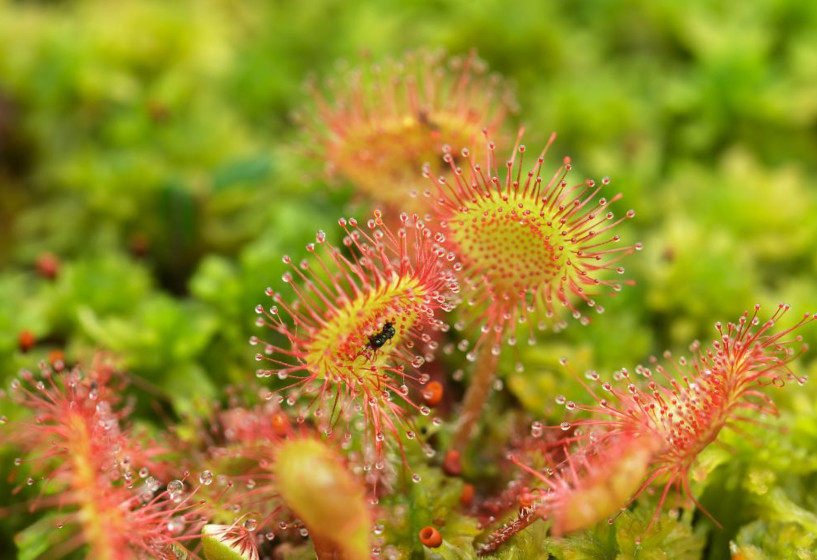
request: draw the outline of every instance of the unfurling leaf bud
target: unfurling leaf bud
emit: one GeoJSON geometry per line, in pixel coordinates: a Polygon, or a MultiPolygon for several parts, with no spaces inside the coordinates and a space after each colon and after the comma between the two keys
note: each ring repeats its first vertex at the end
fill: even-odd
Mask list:
{"type": "Polygon", "coordinates": [[[277,451],[274,469],[277,478],[281,496],[285,502],[307,526],[319,557],[340,551],[346,560],[366,559],[370,557],[371,518],[366,504],[363,487],[345,468],[340,457],[327,445],[313,439],[296,439],[285,442],[277,451]]]}

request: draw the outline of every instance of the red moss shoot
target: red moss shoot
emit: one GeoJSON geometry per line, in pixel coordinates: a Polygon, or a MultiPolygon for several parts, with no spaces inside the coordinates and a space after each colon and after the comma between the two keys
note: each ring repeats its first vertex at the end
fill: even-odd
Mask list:
{"type": "Polygon", "coordinates": [[[25,329],[19,333],[18,338],[18,347],[21,352],[26,353],[34,347],[37,341],[35,336],[29,329],[25,329]]]}
{"type": "Polygon", "coordinates": [[[453,258],[440,245],[444,239],[440,234],[433,234],[415,217],[401,216],[402,227],[395,233],[384,226],[380,213],[376,212],[363,229],[354,219],[338,221],[346,234],[343,241],[349,256],[328,242],[323,232],[318,232],[317,243],[307,245],[317,269],[306,260],[296,267],[288,256],[283,259],[293,269],[282,277],[295,293],[295,302],[285,303],[282,295],[268,288],[267,293],[273,300],[272,308],[257,307],[258,325],[269,327],[289,343],[282,345],[252,337],[251,344],[261,344],[265,350],[255,358],[269,363],[271,368],[257,370],[258,377],[274,376],[281,380],[294,379],[289,396],[284,402],[294,405],[298,389],[307,394],[315,394],[310,405],[321,429],[329,433],[338,420],[344,419],[347,425],[362,416],[374,438],[374,449],[378,458],[382,457],[383,443],[389,434],[399,441],[401,425],[409,439],[417,437],[406,417],[406,408],[429,414],[427,405],[418,406],[408,398],[407,378],[426,384],[428,377],[415,371],[426,361],[433,359],[437,343],[431,338],[434,331],[448,328],[437,316],[438,312],[452,310],[458,286],[448,267],[453,258]]]}
{"type": "Polygon", "coordinates": [[[467,508],[471,507],[474,501],[475,487],[471,484],[466,483],[463,487],[460,497],[460,503],[463,507],[467,508]]]}
{"type": "Polygon", "coordinates": [[[64,352],[58,349],[54,349],[48,352],[48,361],[51,366],[56,370],[62,370],[65,366],[66,362],[64,352]]]}
{"type": "Polygon", "coordinates": [[[366,196],[389,207],[422,212],[422,199],[413,199],[408,195],[416,190],[420,171],[425,162],[438,161],[441,148],[446,144],[461,148],[469,145],[485,125],[496,130],[514,104],[508,89],[497,76],[486,76],[486,67],[473,52],[465,58],[446,58],[442,52],[420,52],[406,54],[403,60],[389,62],[383,67],[351,71],[326,88],[332,92],[325,97],[313,87],[311,92],[317,106],[316,116],[304,123],[310,131],[321,158],[326,160],[331,171],[335,171],[351,182],[366,196]]]}
{"type": "MultiPolygon", "coordinates": [[[[605,278],[607,272],[625,273],[618,261],[642,246],[617,247],[620,237],[612,232],[623,220],[635,217],[632,210],[617,219],[608,207],[622,197],[619,193],[609,198],[599,196],[610,181],[606,177],[598,184],[592,180],[568,187],[566,177],[572,166],[568,157],[549,179],[541,177],[546,154],[555,137],[555,133],[529,169],[524,165],[525,145],[519,145],[521,130],[517,144],[504,166],[497,162],[495,143],[486,138],[486,161],[482,165],[468,148],[462,151],[463,170],[450,148],[445,150],[444,159],[450,166],[450,173],[434,179],[431,169],[426,168],[425,175],[435,183],[437,196],[436,211],[447,230],[447,245],[463,263],[464,290],[469,305],[474,307],[471,320],[482,327],[481,341],[489,339],[494,354],[499,354],[503,336],[515,344],[514,324],[527,322],[533,338],[533,320],[540,309],[553,318],[556,304],[569,308],[575,318],[585,320],[575,302],[580,299],[600,313],[604,310],[594,299],[599,286],[614,292],[621,290],[621,282],[605,278]]],[[[468,358],[475,360],[478,353],[472,350],[468,358]]],[[[546,328],[546,322],[539,322],[539,328],[546,328]]]]}
{"type": "Polygon", "coordinates": [[[128,560],[135,558],[171,558],[176,551],[184,550],[184,542],[197,537],[203,521],[196,511],[203,505],[193,498],[193,493],[185,493],[185,482],[181,480],[160,481],[152,476],[167,470],[154,460],[155,450],[144,449],[119,427],[125,413],[116,409],[116,394],[109,384],[111,371],[95,366],[86,374],[78,369],[56,374],[43,363],[40,380],[25,370],[11,385],[11,396],[32,413],[33,420],[14,422],[11,440],[26,452],[26,458],[15,459],[15,465],[27,468],[30,474],[26,485],[42,484],[42,494],[29,504],[31,510],[58,508],[57,528],[66,527],[65,537],[53,550],[55,558],[85,546],[89,557],[128,560]]]}
{"type": "Polygon", "coordinates": [[[718,337],[709,348],[701,349],[698,343],[691,345],[692,359],[681,358],[671,364],[671,372],[652,358],[652,367],[637,366],[635,373],[646,380],[644,385],[632,382],[626,369],[619,370],[614,377],[617,382],[627,384],[623,391],[611,382],[602,382],[596,372],[588,372],[585,377],[601,386],[601,393],[587,385],[596,405],[584,406],[558,398],[569,410],[581,410],[591,413],[592,418],[563,423],[561,429],[581,428],[584,434],[571,438],[576,442],[595,453],[604,453],[603,448],[615,448],[628,438],[644,438],[658,442],[650,461],[648,472],[632,499],[657,480],[664,484],[656,513],[656,518],[672,486],[681,491],[703,512],[709,515],[694,498],[689,486],[688,475],[700,452],[716,439],[725,426],[739,431],[738,422],[758,423],[751,413],[777,414],[775,404],[761,389],[769,385],[781,386],[789,379],[803,385],[805,377],[796,376],[787,365],[799,355],[790,346],[803,340],[800,336],[792,336],[793,331],[817,319],[817,315],[806,314],[794,325],[775,334],[769,332],[790,307],[781,304],[772,317],[762,324],[758,316],[759,306],[755,306],[753,313],[745,312],[736,323],[716,324],[718,337]]]}
{"type": "Polygon", "coordinates": [[[443,541],[441,533],[435,528],[430,526],[427,526],[419,531],[419,541],[425,546],[431,548],[437,548],[441,546],[443,541]]]}
{"type": "Polygon", "coordinates": [[[437,381],[432,381],[426,385],[426,386],[422,392],[422,396],[427,405],[434,407],[441,402],[444,395],[444,389],[442,384],[437,381]]]}
{"type": "Polygon", "coordinates": [[[455,449],[449,449],[445,454],[442,465],[443,471],[450,476],[460,476],[462,473],[462,466],[461,453],[455,449]]]}
{"type": "Polygon", "coordinates": [[[49,280],[54,280],[58,275],[61,265],[60,261],[57,256],[49,252],[45,252],[38,256],[35,262],[35,267],[38,274],[42,277],[49,280]]]}

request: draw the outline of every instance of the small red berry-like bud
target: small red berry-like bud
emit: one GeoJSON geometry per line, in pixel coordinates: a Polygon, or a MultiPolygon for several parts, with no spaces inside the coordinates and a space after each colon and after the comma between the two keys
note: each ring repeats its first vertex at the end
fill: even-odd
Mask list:
{"type": "Polygon", "coordinates": [[[48,361],[55,370],[62,370],[65,366],[65,357],[63,351],[57,349],[53,349],[48,354],[48,361]]]}
{"type": "Polygon", "coordinates": [[[443,538],[440,532],[435,527],[427,526],[420,530],[419,535],[420,542],[425,546],[431,548],[437,548],[441,546],[443,541],[443,538]]]}
{"type": "Polygon", "coordinates": [[[59,273],[60,265],[59,259],[53,253],[42,253],[36,260],[35,266],[38,274],[44,278],[51,280],[55,279],[59,273]]]}
{"type": "Polygon", "coordinates": [[[20,351],[24,353],[28,352],[36,343],[36,337],[30,330],[26,329],[19,333],[18,338],[18,346],[20,351]]]}
{"type": "Polygon", "coordinates": [[[446,452],[442,466],[445,473],[451,476],[458,476],[462,473],[461,454],[458,450],[451,449],[446,452]]]}
{"type": "Polygon", "coordinates": [[[444,390],[442,384],[437,381],[431,381],[422,389],[422,396],[426,404],[433,407],[440,403],[444,394],[444,390]]]}
{"type": "Polygon", "coordinates": [[[475,491],[473,484],[464,484],[460,497],[460,504],[464,507],[470,507],[473,503],[475,491]]]}
{"type": "Polygon", "coordinates": [[[528,508],[532,506],[537,496],[528,489],[526,488],[519,494],[518,498],[519,508],[528,508]]]}
{"type": "Polygon", "coordinates": [[[270,419],[270,424],[275,434],[281,437],[285,437],[291,434],[292,430],[290,422],[287,416],[282,412],[275,412],[270,419]]]}
{"type": "Polygon", "coordinates": [[[137,257],[143,257],[147,255],[150,249],[150,242],[147,236],[142,233],[135,233],[130,240],[130,250],[133,255],[137,257]]]}
{"type": "Polygon", "coordinates": [[[169,107],[165,104],[157,101],[153,101],[147,104],[147,111],[152,121],[156,123],[161,123],[167,120],[171,114],[169,107]]]}

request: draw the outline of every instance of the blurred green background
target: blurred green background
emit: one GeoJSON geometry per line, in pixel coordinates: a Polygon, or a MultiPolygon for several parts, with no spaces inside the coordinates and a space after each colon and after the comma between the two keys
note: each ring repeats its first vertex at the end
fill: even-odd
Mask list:
{"type": "MultiPolygon", "coordinates": [[[[561,353],[599,371],[631,366],[666,348],[681,350],[694,338],[711,339],[715,320],[733,320],[758,301],[770,314],[781,300],[792,304],[794,317],[816,308],[817,286],[817,3],[806,0],[708,1],[437,1],[397,2],[211,0],[87,2],[0,0],[0,379],[5,387],[15,373],[62,347],[71,362],[101,348],[115,352],[143,386],[181,412],[192,408],[196,396],[217,397],[225,384],[240,384],[254,378],[253,352],[247,342],[264,288],[280,281],[283,253],[301,256],[317,229],[331,230],[339,215],[367,213],[365,206],[350,207],[351,186],[328,189],[322,174],[324,163],[305,156],[308,141],[290,116],[311,106],[302,86],[307,77],[332,75],[340,64],[355,66],[420,48],[441,48],[458,55],[475,48],[491,69],[514,83],[527,145],[542,145],[553,130],[559,135],[552,154],[573,157],[575,178],[610,176],[625,197],[619,208],[637,210],[624,235],[646,247],[626,264],[637,284],[606,303],[607,313],[585,328],[573,328],[530,352],[538,378],[510,376],[508,386],[532,412],[551,411],[553,393],[574,391],[550,370],[561,353]],[[37,344],[24,354],[19,335],[33,333],[37,344]],[[59,262],[54,278],[48,276],[50,254],[59,262]]],[[[789,388],[780,397],[784,411],[814,419],[815,389],[808,387],[795,397],[789,388]]],[[[805,480],[792,499],[806,501],[817,469],[801,473],[805,480]]],[[[738,530],[732,528],[704,552],[716,557],[738,530]]],[[[12,519],[1,524],[6,540],[20,524],[12,519]]],[[[802,332],[814,346],[817,328],[802,332]]],[[[814,373],[813,358],[799,366],[814,373]]],[[[763,530],[744,537],[761,541],[763,530]]]]}

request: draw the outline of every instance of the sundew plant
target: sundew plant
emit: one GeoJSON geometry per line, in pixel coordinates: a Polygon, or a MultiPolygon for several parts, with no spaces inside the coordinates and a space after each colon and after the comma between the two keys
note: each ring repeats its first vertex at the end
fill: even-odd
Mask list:
{"type": "Polygon", "coordinates": [[[812,347],[817,340],[817,89],[817,7],[801,0],[762,0],[742,6],[726,2],[418,2],[400,7],[367,2],[156,1],[0,2],[0,559],[269,559],[629,559],[750,560],[817,557],[817,392],[812,347]]]}

